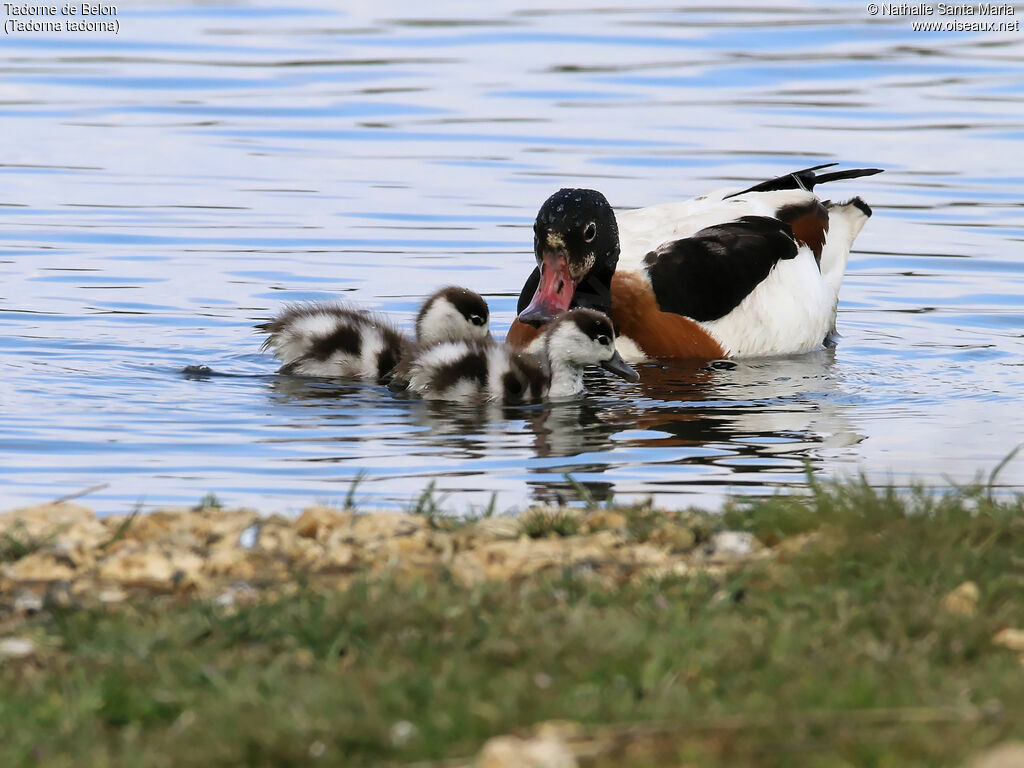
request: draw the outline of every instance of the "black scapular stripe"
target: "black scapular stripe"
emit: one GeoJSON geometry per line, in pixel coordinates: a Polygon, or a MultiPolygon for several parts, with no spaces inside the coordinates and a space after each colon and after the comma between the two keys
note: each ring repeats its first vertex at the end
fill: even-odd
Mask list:
{"type": "Polygon", "coordinates": [[[788,225],[776,219],[756,216],[745,216],[735,221],[705,228],[692,236],[663,245],[644,259],[659,308],[663,311],[684,315],[698,321],[711,321],[728,314],[768,276],[778,261],[793,258],[798,250],[788,225]]]}

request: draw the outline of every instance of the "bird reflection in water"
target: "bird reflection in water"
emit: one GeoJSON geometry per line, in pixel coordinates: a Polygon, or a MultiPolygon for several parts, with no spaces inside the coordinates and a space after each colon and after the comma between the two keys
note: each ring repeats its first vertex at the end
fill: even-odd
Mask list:
{"type": "Polygon", "coordinates": [[[864,439],[845,416],[852,399],[844,393],[834,371],[835,351],[827,348],[819,352],[784,358],[732,361],[708,364],[683,361],[662,361],[641,366],[641,382],[627,386],[603,380],[588,384],[588,399],[542,410],[531,420],[537,457],[581,457],[581,462],[537,470],[557,476],[534,483],[534,495],[539,501],[554,502],[581,497],[578,481],[595,502],[611,496],[613,483],[569,480],[562,475],[568,472],[591,476],[652,461],[651,452],[663,454],[655,459],[662,467],[675,464],[681,468],[677,477],[661,471],[659,480],[651,483],[670,492],[693,476],[684,467],[713,465],[734,476],[735,485],[758,485],[757,475],[795,474],[822,466],[823,455],[841,453],[864,439]]]}
{"type": "Polygon", "coordinates": [[[275,375],[272,379],[270,388],[279,402],[310,402],[321,406],[335,400],[339,404],[350,404],[353,398],[363,399],[371,388],[362,382],[351,380],[283,375],[275,375]]]}
{"type": "Polygon", "coordinates": [[[814,447],[843,448],[863,440],[844,416],[846,398],[833,372],[835,350],[828,349],[799,356],[698,364],[675,362],[642,367],[642,381],[634,386],[633,408],[627,413],[621,429],[663,433],[661,437],[645,436],[644,441],[648,447],[716,446],[745,455],[797,454],[814,447]]]}
{"type": "Polygon", "coordinates": [[[846,416],[854,396],[847,394],[835,368],[834,348],[798,356],[707,363],[664,361],[640,365],[641,381],[626,384],[595,371],[587,374],[585,396],[531,406],[429,402],[396,397],[368,384],[280,376],[272,386],[278,398],[316,402],[335,425],[364,426],[358,439],[387,441],[397,438],[396,433],[374,434],[375,410],[387,407],[389,423],[404,422],[414,429],[403,431],[395,450],[434,458],[436,475],[474,475],[491,472],[525,474],[536,502],[557,502],[588,497],[597,502],[611,497],[616,483],[595,476],[636,467],[639,486],[650,491],[680,492],[696,475],[686,467],[715,467],[713,482],[757,486],[778,477],[802,473],[808,462],[812,468],[864,439],[846,416]],[[657,480],[644,481],[642,467],[655,462],[661,467],[657,480]]]}

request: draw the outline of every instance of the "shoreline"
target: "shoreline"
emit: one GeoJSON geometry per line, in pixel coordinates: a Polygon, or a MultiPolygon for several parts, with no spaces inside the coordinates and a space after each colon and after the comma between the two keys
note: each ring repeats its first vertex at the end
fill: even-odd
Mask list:
{"type": "Polygon", "coordinates": [[[985,486],[905,493],[861,483],[821,485],[811,481],[811,494],[731,503],[718,512],[666,511],[642,505],[528,509],[523,515],[456,520],[437,514],[392,514],[313,506],[295,518],[214,507],[99,518],[76,504],[45,505],[0,515],[0,762],[12,766],[173,766],[386,765],[567,768],[700,766],[774,768],[864,765],[1004,767],[1024,761],[1024,497],[1001,498],[985,486]]]}
{"type": "Polygon", "coordinates": [[[715,514],[695,511],[668,512],[647,506],[532,507],[517,516],[493,515],[464,518],[444,516],[431,509],[422,514],[354,510],[315,504],[294,517],[208,506],[162,509],[138,514],[97,516],[90,508],[70,501],[19,508],[0,514],[0,539],[14,557],[0,558],[0,594],[19,593],[38,603],[57,584],[76,597],[117,604],[133,595],[177,595],[228,600],[293,581],[297,574],[341,587],[361,577],[424,578],[442,570],[463,586],[537,576],[553,569],[586,568],[596,576],[615,580],[683,575],[703,569],[713,572],[772,554],[750,533],[729,530],[715,514]]]}

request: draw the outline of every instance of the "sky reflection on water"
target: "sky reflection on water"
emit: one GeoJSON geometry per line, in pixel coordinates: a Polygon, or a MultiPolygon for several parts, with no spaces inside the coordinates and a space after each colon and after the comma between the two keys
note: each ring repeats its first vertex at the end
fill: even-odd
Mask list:
{"type": "MultiPolygon", "coordinates": [[[[494,492],[501,508],[575,495],[568,472],[598,497],[656,496],[662,504],[715,503],[728,493],[762,493],[803,481],[806,464],[827,476],[863,471],[877,480],[967,481],[1024,441],[1024,286],[1022,177],[1015,163],[1024,131],[1020,33],[913,33],[906,19],[870,17],[857,2],[596,9],[574,2],[555,10],[524,0],[463,9],[410,3],[354,4],[346,13],[315,0],[296,7],[168,4],[119,11],[120,35],[8,36],[0,55],[0,115],[6,136],[0,155],[0,353],[3,363],[0,475],[10,507],[109,482],[88,501],[106,513],[159,503],[194,503],[204,492],[269,511],[343,499],[354,477],[365,505],[403,506],[433,480],[455,508],[487,503],[494,492]],[[587,397],[571,404],[503,410],[435,406],[395,397],[381,387],[279,378],[250,327],[288,301],[344,297],[409,321],[423,294],[453,281],[483,292],[503,334],[530,266],[530,226],[538,205],[558,186],[596,186],[618,207],[646,206],[831,160],[888,169],[882,176],[834,185],[830,195],[863,195],[877,212],[857,242],[841,297],[838,348],[800,357],[739,362],[735,367],[649,364],[636,385],[593,375],[587,397]],[[217,376],[182,376],[184,365],[209,365],[217,376]]],[[[1024,487],[1024,460],[1017,459],[999,477],[1006,488],[1024,487]]]]}

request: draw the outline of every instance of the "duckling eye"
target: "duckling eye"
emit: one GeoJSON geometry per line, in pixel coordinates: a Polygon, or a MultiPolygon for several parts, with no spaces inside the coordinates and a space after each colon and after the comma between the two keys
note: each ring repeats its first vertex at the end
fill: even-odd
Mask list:
{"type": "Polygon", "coordinates": [[[584,229],[583,235],[585,242],[591,242],[595,239],[597,232],[597,227],[595,222],[589,222],[584,229]]]}
{"type": "Polygon", "coordinates": [[[482,326],[485,321],[483,317],[479,315],[472,315],[468,318],[472,324],[476,326],[482,326]]]}
{"type": "Polygon", "coordinates": [[[610,343],[610,338],[605,335],[599,335],[596,340],[603,346],[608,346],[610,343]]]}

